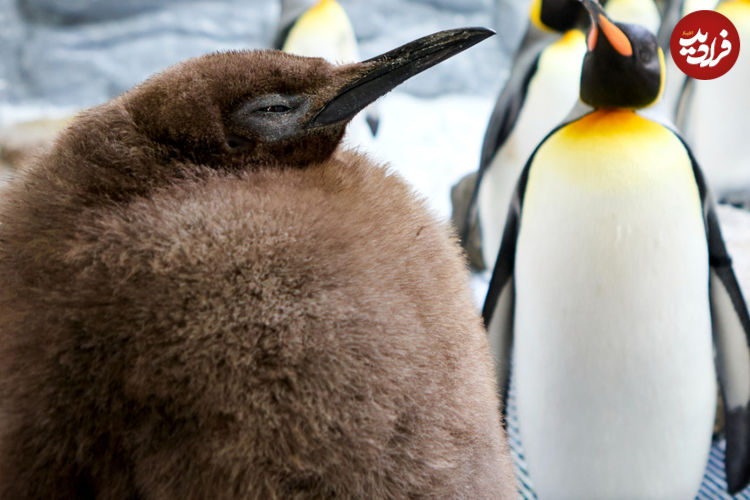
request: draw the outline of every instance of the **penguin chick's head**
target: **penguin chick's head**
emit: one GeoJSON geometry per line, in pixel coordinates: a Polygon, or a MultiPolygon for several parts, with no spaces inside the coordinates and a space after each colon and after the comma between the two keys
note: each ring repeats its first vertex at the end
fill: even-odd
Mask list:
{"type": "Polygon", "coordinates": [[[584,59],[581,78],[580,98],[585,103],[596,108],[642,108],[655,103],[661,95],[665,73],[664,66],[664,57],[654,35],[641,25],[613,23],[596,0],[581,0],[589,13],[591,24],[587,37],[587,52],[584,59]]]}
{"type": "Polygon", "coordinates": [[[579,0],[533,0],[530,7],[530,18],[533,24],[544,31],[564,32],[574,28],[578,25],[580,20],[585,14],[585,10],[582,6],[579,0]]]}
{"type": "Polygon", "coordinates": [[[301,57],[273,51],[229,52],[209,55],[182,63],[147,81],[124,96],[125,104],[139,132],[145,135],[171,158],[216,166],[242,168],[248,165],[288,164],[301,165],[322,161],[330,155],[338,145],[349,120],[370,103],[407,79],[494,34],[491,30],[480,28],[464,28],[435,33],[363,62],[339,66],[331,65],[322,59],[301,57]]]}

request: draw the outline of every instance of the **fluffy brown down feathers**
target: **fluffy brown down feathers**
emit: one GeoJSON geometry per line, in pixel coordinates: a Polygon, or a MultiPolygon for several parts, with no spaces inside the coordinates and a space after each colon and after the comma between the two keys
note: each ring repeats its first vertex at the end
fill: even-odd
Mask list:
{"type": "MultiPolygon", "coordinates": [[[[222,147],[223,115],[247,83],[227,83],[229,99],[216,84],[216,71],[232,67],[223,54],[189,62],[80,117],[58,140],[56,146],[0,194],[0,498],[407,498],[514,498],[515,485],[504,439],[487,341],[469,294],[463,261],[448,229],[433,218],[400,179],[354,153],[335,151],[344,127],[327,129],[296,144],[317,143],[309,158],[296,149],[284,157],[278,145],[230,158],[222,147]],[[189,116],[170,116],[174,101],[155,109],[154,92],[169,96],[190,76],[205,99],[189,116]]],[[[319,60],[307,60],[257,53],[240,53],[263,70],[323,88],[324,75],[336,82],[332,67],[319,60]]]]}

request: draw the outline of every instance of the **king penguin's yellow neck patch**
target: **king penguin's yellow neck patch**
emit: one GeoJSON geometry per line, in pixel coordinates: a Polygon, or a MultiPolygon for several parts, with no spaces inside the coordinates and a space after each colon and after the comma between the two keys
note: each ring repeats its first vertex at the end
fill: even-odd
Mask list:
{"type": "Polygon", "coordinates": [[[626,134],[658,134],[664,127],[637,114],[630,110],[617,108],[618,109],[600,109],[586,115],[561,129],[558,133],[566,135],[569,140],[576,140],[582,137],[586,139],[600,137],[604,140],[615,135],[626,134]]]}
{"type": "Polygon", "coordinates": [[[563,127],[549,137],[536,153],[528,179],[545,172],[558,178],[562,182],[572,182],[579,186],[616,193],[635,188],[640,189],[646,186],[657,186],[663,183],[695,183],[689,158],[681,141],[667,128],[626,109],[602,109],[593,112],[563,127]]]}

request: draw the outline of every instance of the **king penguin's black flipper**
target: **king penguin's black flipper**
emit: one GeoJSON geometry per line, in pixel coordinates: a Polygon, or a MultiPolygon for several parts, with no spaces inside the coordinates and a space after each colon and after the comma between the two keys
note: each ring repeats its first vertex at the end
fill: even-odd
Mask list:
{"type": "Polygon", "coordinates": [[[729,493],[734,494],[745,488],[750,482],[750,319],[744,299],[732,267],[731,259],[726,251],[722,238],[716,213],[712,206],[706,217],[711,267],[710,286],[712,322],[719,377],[725,409],[726,460],[725,466],[729,493]]]}
{"type": "Polygon", "coordinates": [[[537,69],[538,60],[543,49],[555,40],[556,35],[543,32],[534,26],[530,25],[522,42],[518,53],[514,61],[509,78],[505,84],[496,102],[486,129],[481,152],[476,182],[471,196],[461,237],[462,244],[467,241],[472,220],[476,217],[476,208],[479,189],[484,173],[489,166],[498,150],[505,142],[513,129],[524,103],[530,81],[537,69]]]}
{"type": "Polygon", "coordinates": [[[505,409],[510,375],[510,366],[512,347],[515,292],[513,278],[514,274],[516,247],[521,221],[521,207],[527,183],[528,172],[536,151],[531,156],[525,167],[516,187],[506,221],[500,248],[493,270],[492,276],[482,311],[483,320],[487,330],[490,347],[494,360],[500,398],[505,409]]]}
{"type": "Polygon", "coordinates": [[[710,264],[710,279],[709,284],[713,334],[720,385],[725,408],[726,457],[725,462],[728,490],[732,494],[739,492],[750,483],[750,314],[732,266],[732,262],[722,236],[715,204],[699,166],[687,145],[683,142],[692,163],[703,206],[707,236],[710,264]]]}

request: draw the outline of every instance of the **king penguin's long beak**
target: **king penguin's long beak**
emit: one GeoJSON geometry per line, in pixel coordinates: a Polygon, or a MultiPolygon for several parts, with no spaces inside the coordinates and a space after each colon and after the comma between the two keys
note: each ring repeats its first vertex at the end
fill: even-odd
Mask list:
{"type": "Polygon", "coordinates": [[[343,86],[339,92],[321,108],[308,124],[309,128],[328,125],[350,119],[369,104],[409,78],[433,66],[495,34],[494,31],[484,28],[463,28],[443,31],[421,38],[361,63],[364,68],[364,73],[359,73],[357,78],[343,86]]]}
{"type": "Polygon", "coordinates": [[[600,29],[611,45],[620,55],[627,57],[631,56],[633,52],[632,45],[624,32],[611,21],[600,4],[595,0],[580,0],[588,12],[591,20],[591,27],[587,37],[588,50],[593,51],[596,46],[600,29]]]}

